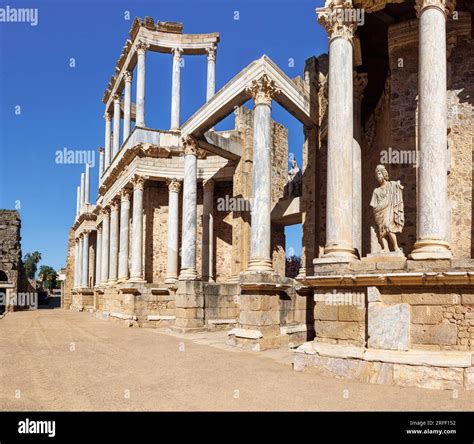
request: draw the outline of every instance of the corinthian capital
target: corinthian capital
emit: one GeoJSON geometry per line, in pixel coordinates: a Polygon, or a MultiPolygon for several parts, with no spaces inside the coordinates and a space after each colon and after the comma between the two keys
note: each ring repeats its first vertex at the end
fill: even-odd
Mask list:
{"type": "Polygon", "coordinates": [[[327,2],[325,7],[317,9],[318,21],[325,29],[327,31],[329,40],[341,37],[351,42],[354,37],[357,26],[357,11],[352,8],[352,2],[341,0],[327,2]]]}
{"type": "Polygon", "coordinates": [[[456,0],[416,0],[415,8],[417,13],[417,16],[420,17],[423,11],[429,8],[436,8],[443,12],[447,17],[451,15],[455,9],[456,5],[456,0]]]}
{"type": "Polygon", "coordinates": [[[112,118],[112,117],[111,113],[107,112],[105,113],[104,114],[104,119],[108,122],[110,122],[112,118]]]}
{"type": "Polygon", "coordinates": [[[185,155],[193,155],[197,156],[198,150],[198,144],[197,140],[194,136],[190,135],[182,139],[182,142],[184,147],[184,151],[185,155]]]}
{"type": "Polygon", "coordinates": [[[134,190],[143,190],[144,188],[145,177],[139,175],[135,175],[131,180],[134,190]]]}
{"type": "Polygon", "coordinates": [[[149,48],[149,44],[143,41],[139,41],[136,46],[136,50],[139,55],[141,54],[145,54],[148,48],[149,48]]]}
{"type": "Polygon", "coordinates": [[[174,47],[176,48],[172,48],[173,58],[178,60],[178,62],[181,58],[182,52],[183,54],[183,49],[179,47],[174,47]]]}
{"type": "Polygon", "coordinates": [[[253,98],[255,105],[263,104],[267,105],[271,105],[272,99],[275,95],[281,91],[277,88],[275,82],[269,78],[265,73],[259,78],[253,81],[250,86],[246,88],[246,92],[253,98]]]}
{"type": "Polygon", "coordinates": [[[178,179],[174,178],[167,180],[167,183],[169,191],[172,192],[179,193],[181,188],[181,183],[178,179]]]}
{"type": "Polygon", "coordinates": [[[123,77],[125,82],[132,82],[133,75],[132,72],[128,71],[125,71],[124,75],[123,77]]]}
{"type": "Polygon", "coordinates": [[[208,60],[215,61],[216,59],[216,45],[214,45],[210,47],[205,48],[208,55],[208,60]]]}

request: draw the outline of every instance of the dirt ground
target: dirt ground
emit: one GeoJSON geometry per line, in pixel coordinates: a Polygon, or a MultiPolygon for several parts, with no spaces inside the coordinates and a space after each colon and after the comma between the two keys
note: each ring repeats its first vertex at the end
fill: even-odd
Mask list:
{"type": "Polygon", "coordinates": [[[289,349],[259,353],[242,351],[225,345],[225,332],[180,335],[163,330],[128,328],[117,322],[101,320],[88,313],[80,313],[56,309],[34,311],[10,313],[0,321],[0,410],[27,411],[61,410],[126,410],[183,411],[254,410],[265,411],[272,410],[295,411],[342,410],[474,410],[474,392],[462,390],[458,392],[382,386],[323,377],[311,371],[296,372],[291,369],[292,353],[289,349]]]}

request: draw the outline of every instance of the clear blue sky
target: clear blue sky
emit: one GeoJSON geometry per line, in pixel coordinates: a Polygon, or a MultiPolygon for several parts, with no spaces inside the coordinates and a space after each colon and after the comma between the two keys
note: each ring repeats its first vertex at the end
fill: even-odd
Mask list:
{"type": "MultiPolygon", "coordinates": [[[[65,264],[68,231],[74,219],[76,200],[76,187],[85,165],[56,164],[56,152],[65,147],[72,150],[94,150],[103,145],[104,129],[102,96],[128,34],[133,18],[150,16],[157,20],[183,22],[185,33],[220,32],[221,40],[218,49],[216,72],[217,90],[249,63],[267,53],[291,78],[303,74],[304,59],[327,51],[327,36],[316,20],[315,8],[322,6],[323,0],[145,0],[135,1],[105,0],[100,1],[0,0],[0,7],[38,8],[38,26],[31,26],[27,23],[0,23],[0,208],[12,209],[19,206],[22,220],[22,253],[39,250],[43,255],[42,263],[58,269],[65,264]],[[75,58],[75,68],[70,67],[70,58],[75,58]],[[289,66],[289,59],[294,59],[294,67],[289,66]],[[126,11],[130,12],[130,20],[126,20],[126,11]]],[[[152,53],[147,59],[146,98],[146,126],[168,129],[170,120],[171,56],[152,53]]],[[[205,101],[206,57],[188,56],[182,71],[181,122],[185,120],[205,101]]],[[[274,106],[273,118],[288,127],[290,148],[301,164],[302,126],[278,106],[274,106]]],[[[287,234],[287,249],[292,247],[297,255],[301,250],[301,235],[298,229],[288,229],[287,234]]],[[[95,199],[97,188],[98,161],[91,174],[91,198],[95,199]]],[[[228,120],[216,129],[231,128],[228,120]]]]}

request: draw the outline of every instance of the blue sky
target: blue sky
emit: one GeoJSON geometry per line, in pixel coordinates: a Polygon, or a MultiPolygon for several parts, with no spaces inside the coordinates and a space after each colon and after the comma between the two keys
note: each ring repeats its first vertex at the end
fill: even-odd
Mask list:
{"type": "MultiPolygon", "coordinates": [[[[150,16],[157,20],[183,22],[185,33],[220,32],[221,40],[218,49],[216,72],[216,90],[220,88],[250,62],[267,53],[291,78],[303,74],[304,59],[327,51],[327,36],[316,20],[315,8],[322,6],[323,0],[150,0],[131,1],[109,0],[56,1],[1,0],[0,7],[38,8],[38,26],[31,26],[27,23],[0,23],[0,208],[19,209],[22,217],[22,253],[39,250],[43,255],[42,263],[58,269],[65,264],[68,230],[74,219],[76,200],[76,187],[85,165],[56,164],[56,151],[66,148],[73,150],[94,150],[103,145],[104,129],[102,96],[128,34],[133,18],[150,16]],[[294,67],[290,66],[289,59],[294,59],[294,67]],[[76,66],[71,67],[71,58],[76,66]]],[[[146,122],[149,127],[168,129],[170,121],[171,81],[172,56],[150,53],[147,59],[146,97],[146,122]]],[[[181,123],[205,102],[206,57],[188,56],[181,74],[181,123]]],[[[273,118],[289,128],[289,146],[301,165],[302,126],[277,105],[273,109],[273,118]]],[[[301,250],[301,234],[299,229],[287,229],[287,250],[292,247],[297,255],[301,250]]],[[[97,191],[98,161],[91,171],[91,196],[94,201],[97,191]]],[[[227,120],[216,129],[231,128],[227,120]]]]}

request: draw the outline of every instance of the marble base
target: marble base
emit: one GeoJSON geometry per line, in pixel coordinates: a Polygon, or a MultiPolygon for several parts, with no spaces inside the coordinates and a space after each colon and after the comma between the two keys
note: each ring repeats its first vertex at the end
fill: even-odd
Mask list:
{"type": "Polygon", "coordinates": [[[410,259],[415,260],[443,259],[452,259],[452,253],[449,248],[449,244],[447,242],[434,240],[427,240],[425,241],[417,241],[415,244],[415,248],[409,256],[410,259]]]}

